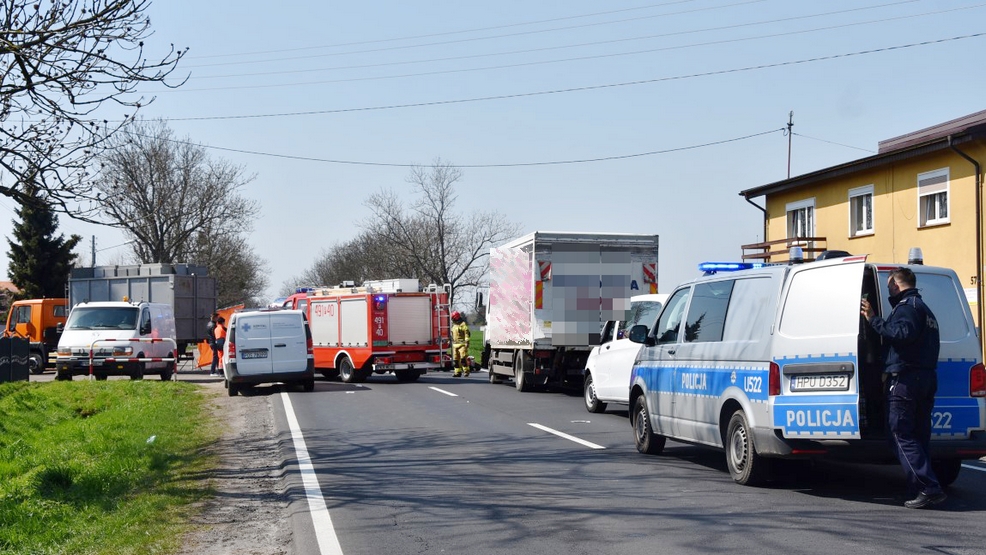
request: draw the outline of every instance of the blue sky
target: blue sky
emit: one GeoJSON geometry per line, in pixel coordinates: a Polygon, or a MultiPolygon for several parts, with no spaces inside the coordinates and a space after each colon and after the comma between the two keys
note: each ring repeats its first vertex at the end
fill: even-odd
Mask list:
{"type": "MultiPolygon", "coordinates": [[[[427,165],[437,158],[462,166],[490,166],[582,160],[659,153],[598,162],[497,167],[464,167],[457,205],[464,216],[478,210],[499,210],[526,233],[537,230],[654,233],[660,235],[659,283],[662,293],[694,275],[701,260],[738,260],[741,245],[762,240],[762,214],[739,197],[738,191],[786,178],[788,138],[781,132],[794,110],[792,176],[873,154],[879,141],[985,109],[982,61],[986,37],[955,38],[981,33],[986,2],[919,0],[790,0],[568,1],[286,2],[271,10],[269,2],[155,0],[149,11],[156,34],[146,43],[151,53],[173,44],[191,49],[177,71],[190,79],[177,91],[149,85],[143,93],[157,97],[141,115],[166,118],[177,135],[212,148],[210,155],[237,163],[256,178],[241,193],[263,204],[249,241],[271,269],[270,296],[303,272],[324,249],[354,237],[370,214],[363,203],[371,193],[387,187],[411,198],[407,168],[323,161],[427,165]]],[[[125,263],[124,238],[118,232],[61,218],[62,232],[84,235],[83,261],[90,261],[89,238],[96,235],[98,264],[125,263]]],[[[13,204],[1,199],[0,219],[9,235],[13,204]]]]}

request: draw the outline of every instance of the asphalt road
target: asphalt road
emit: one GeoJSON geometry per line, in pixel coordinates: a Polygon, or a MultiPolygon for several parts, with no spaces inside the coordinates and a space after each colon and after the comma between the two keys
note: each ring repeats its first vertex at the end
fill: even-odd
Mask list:
{"type": "MultiPolygon", "coordinates": [[[[736,485],[729,476],[721,452],[670,442],[663,456],[644,456],[635,451],[626,412],[586,413],[579,392],[518,393],[510,383],[490,385],[484,372],[462,380],[440,373],[423,376],[417,383],[399,384],[390,376],[377,376],[361,386],[319,381],[315,393],[269,391],[273,403],[282,446],[292,445],[282,395],[287,395],[311,459],[311,465],[341,551],[347,555],[427,553],[647,554],[664,553],[986,553],[986,536],[981,529],[986,513],[986,465],[975,460],[963,471],[940,510],[904,510],[905,484],[899,466],[818,464],[803,474],[760,489],[736,485]]],[[[320,552],[297,459],[286,462],[296,544],[299,554],[320,552]]],[[[326,519],[321,519],[323,553],[336,553],[334,545],[324,542],[326,519]]]]}

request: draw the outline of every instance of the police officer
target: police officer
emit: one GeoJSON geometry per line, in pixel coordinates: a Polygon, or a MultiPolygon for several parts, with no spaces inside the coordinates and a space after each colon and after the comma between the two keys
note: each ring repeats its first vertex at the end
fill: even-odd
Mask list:
{"type": "Polygon", "coordinates": [[[458,311],[454,311],[451,315],[453,325],[451,329],[454,371],[452,376],[456,377],[463,376],[468,377],[470,373],[470,368],[468,358],[468,350],[470,338],[470,331],[462,316],[458,311]]]}
{"type": "Polygon", "coordinates": [[[889,300],[893,309],[886,319],[877,316],[867,299],[861,300],[861,312],[875,332],[883,338],[886,353],[885,374],[890,440],[907,477],[910,487],[918,492],[915,498],[904,503],[904,507],[919,509],[942,503],[946,497],[931,466],[929,447],[931,431],[931,417],[937,386],[936,368],[940,347],[940,340],[937,320],[916,289],[916,276],[908,268],[898,268],[890,273],[888,281],[889,300]]]}

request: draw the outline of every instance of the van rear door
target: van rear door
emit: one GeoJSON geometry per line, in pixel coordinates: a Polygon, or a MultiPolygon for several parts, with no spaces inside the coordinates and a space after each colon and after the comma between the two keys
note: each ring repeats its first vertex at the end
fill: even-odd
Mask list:
{"type": "Polygon", "coordinates": [[[792,269],[782,294],[782,308],[774,337],[773,359],[780,371],[780,394],[770,398],[773,426],[782,429],[785,438],[827,438],[856,439],[860,437],[858,366],[858,342],[860,326],[860,303],[866,257],[852,257],[843,259],[807,264],[792,269]]]}
{"type": "Polygon", "coordinates": [[[307,341],[303,319],[301,312],[272,312],[268,314],[270,319],[271,369],[274,374],[304,372],[308,365],[307,341]]]}
{"type": "Polygon", "coordinates": [[[268,375],[272,373],[272,347],[270,318],[268,313],[239,313],[231,330],[231,337],[236,349],[236,372],[241,375],[246,376],[268,375]]]}

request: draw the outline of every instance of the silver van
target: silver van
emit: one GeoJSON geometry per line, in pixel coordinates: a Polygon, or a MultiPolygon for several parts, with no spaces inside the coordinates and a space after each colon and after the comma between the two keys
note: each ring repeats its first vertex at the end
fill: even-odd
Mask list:
{"type": "Polygon", "coordinates": [[[315,371],[312,336],[306,317],[301,310],[262,309],[233,313],[229,319],[226,341],[223,347],[224,384],[229,396],[235,396],[244,388],[248,388],[257,384],[278,382],[301,385],[306,392],[313,392],[315,371]]]}
{"type": "MultiPolygon", "coordinates": [[[[638,452],[660,454],[668,438],[724,450],[728,469],[736,483],[754,484],[769,478],[766,458],[844,457],[871,462],[895,461],[886,437],[881,341],[860,315],[860,299],[867,295],[880,315],[891,313],[886,287],[888,274],[902,264],[868,263],[864,255],[792,265],[732,264],[702,267],[708,274],[673,290],[653,328],[633,326],[629,338],[643,344],[630,377],[630,416],[638,452]]],[[[946,268],[907,264],[917,277],[917,288],[939,321],[941,344],[936,401],[932,419],[931,462],[943,487],[958,478],[962,460],[986,456],[986,378],[975,323],[956,272],[946,268]]]]}

